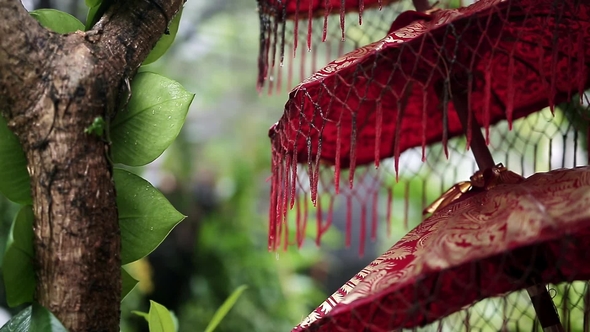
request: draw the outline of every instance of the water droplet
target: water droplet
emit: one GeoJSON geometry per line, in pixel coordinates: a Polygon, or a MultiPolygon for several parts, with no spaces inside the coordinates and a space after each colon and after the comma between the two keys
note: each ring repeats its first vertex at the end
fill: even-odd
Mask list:
{"type": "Polygon", "coordinates": [[[153,231],[155,229],[152,227],[150,227],[150,230],[153,231]]]}
{"type": "Polygon", "coordinates": [[[155,110],[152,110],[152,114],[155,115],[155,110]]]}
{"type": "Polygon", "coordinates": [[[278,262],[279,258],[279,253],[277,252],[276,251],[275,256],[275,257],[278,262]]]}

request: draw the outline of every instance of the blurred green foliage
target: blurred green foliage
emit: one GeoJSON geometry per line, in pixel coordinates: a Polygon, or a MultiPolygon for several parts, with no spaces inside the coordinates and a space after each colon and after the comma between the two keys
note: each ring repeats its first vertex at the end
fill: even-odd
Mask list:
{"type": "MultiPolygon", "coordinates": [[[[226,298],[240,285],[248,285],[247,289],[215,331],[288,331],[327,297],[306,271],[323,258],[319,249],[308,239],[309,245],[299,250],[295,247],[272,254],[267,249],[269,186],[266,180],[270,175],[270,148],[267,128],[281,116],[286,93],[276,96],[257,96],[256,89],[258,38],[258,19],[253,1],[218,2],[196,1],[186,3],[176,41],[162,59],[141,69],[162,74],[180,82],[186,89],[196,94],[184,128],[170,149],[152,165],[142,169],[148,180],[161,187],[173,184],[170,190],[162,189],[176,208],[188,217],[187,226],[176,233],[194,232],[190,253],[181,259],[173,255],[168,261],[176,260],[190,270],[183,300],[175,310],[179,323],[179,331],[203,331],[226,298]]],[[[137,309],[148,310],[144,298],[154,298],[158,290],[142,290],[141,275],[140,284],[123,302],[122,331],[145,331],[145,323],[136,321],[128,312],[137,309]]],[[[157,288],[160,257],[157,251],[150,258],[152,280],[157,288]]],[[[161,253],[171,248],[178,251],[178,237],[171,233],[171,239],[157,250],[161,253]]],[[[156,298],[159,303],[170,306],[156,298]]]]}
{"type": "MultiPolygon", "coordinates": [[[[272,96],[256,94],[256,85],[259,28],[255,0],[218,1],[194,0],[186,3],[176,41],[161,59],[139,70],[156,72],[178,81],[195,95],[185,126],[172,146],[154,163],[143,168],[135,169],[165,193],[176,208],[188,218],[150,258],[149,263],[144,261],[129,271],[140,283],[123,302],[121,327],[124,332],[143,332],[148,324],[130,314],[132,310],[148,311],[150,299],[156,296],[159,287],[172,287],[175,281],[185,284],[172,307],[156,298],[155,300],[173,309],[178,319],[180,331],[203,331],[226,298],[240,285],[247,285],[248,289],[221,323],[216,331],[288,331],[325,299],[326,295],[308,272],[315,265],[323,261],[326,247],[319,249],[313,244],[314,226],[308,225],[308,243],[301,250],[291,246],[287,251],[267,252],[267,232],[269,195],[270,151],[268,127],[280,118],[287,96],[286,92],[272,96]],[[177,279],[162,278],[160,273],[177,279]],[[161,261],[169,263],[164,269],[161,261]]],[[[414,190],[409,194],[410,229],[421,221],[422,195],[433,201],[447,184],[429,184],[423,191],[414,190]]],[[[15,212],[14,205],[0,197],[0,254],[3,249],[12,216],[15,212]]],[[[390,238],[379,232],[380,247],[384,250],[407,232],[403,227],[394,227],[390,238]]],[[[393,194],[396,206],[407,197],[403,186],[395,186],[393,194]]],[[[342,245],[341,235],[334,232],[323,240],[329,245],[342,245]]],[[[408,182],[413,188],[425,188],[420,177],[426,175],[420,173],[408,182]]],[[[394,216],[392,225],[403,225],[402,217],[394,216]]],[[[392,183],[396,179],[392,176],[385,180],[392,183]]],[[[528,129],[532,134],[542,129],[528,129]]],[[[459,145],[464,147],[464,139],[459,139],[459,145]]],[[[539,165],[549,163],[539,159],[539,165]]]]}

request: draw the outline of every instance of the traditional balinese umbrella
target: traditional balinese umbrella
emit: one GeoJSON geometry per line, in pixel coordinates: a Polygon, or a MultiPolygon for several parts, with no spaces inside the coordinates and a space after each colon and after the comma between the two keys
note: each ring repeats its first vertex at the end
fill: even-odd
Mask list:
{"type": "Polygon", "coordinates": [[[333,164],[337,194],[341,168],[350,168],[351,185],[356,165],[372,163],[379,164],[380,159],[395,156],[396,172],[401,151],[442,141],[445,149],[448,138],[467,132],[468,145],[472,145],[481,169],[489,168],[493,163],[476,128],[481,124],[488,130],[490,125],[504,119],[509,122],[537,111],[546,106],[570,100],[575,93],[581,93],[588,85],[590,58],[590,7],[575,0],[482,0],[470,6],[457,10],[443,10],[417,16],[421,19],[407,25],[392,32],[382,40],[359,49],[331,63],[292,91],[282,119],[270,129],[273,151],[273,174],[269,248],[277,248],[289,208],[293,207],[298,179],[297,163],[307,163],[312,201],[316,200],[320,169],[333,164]]]}
{"type": "MultiPolygon", "coordinates": [[[[332,56],[340,57],[342,52],[351,50],[357,47],[360,37],[358,33],[347,36],[345,32],[345,22],[348,13],[358,12],[358,22],[357,31],[361,27],[363,15],[367,15],[369,25],[362,29],[362,38],[368,38],[370,42],[380,39],[387,30],[387,26],[406,4],[399,0],[258,0],[258,10],[260,18],[260,38],[258,86],[260,91],[267,80],[270,80],[269,93],[273,90],[273,81],[276,80],[277,90],[280,90],[281,69],[274,66],[277,62],[282,66],[285,53],[285,42],[292,44],[291,49],[292,56],[296,56],[300,36],[305,47],[301,47],[301,74],[305,74],[305,67],[309,65],[306,61],[306,53],[312,49],[312,44],[325,43],[328,62],[333,60],[332,56]],[[339,39],[337,50],[333,53],[331,41],[339,39]],[[329,22],[330,17],[339,18],[333,22],[329,22]],[[272,74],[276,67],[276,73],[272,74]],[[345,38],[348,42],[344,43],[345,38]]],[[[427,0],[412,0],[414,7],[419,11],[425,11],[431,8],[427,0]]],[[[311,67],[314,72],[317,60],[317,50],[314,46],[311,58],[311,67]]],[[[293,61],[289,61],[289,75],[292,76],[292,69],[293,61]]],[[[291,82],[291,76],[287,81],[291,82]]]]}
{"type": "MultiPolygon", "coordinates": [[[[483,191],[470,193],[435,213],[349,281],[306,318],[293,331],[394,331],[398,329],[420,327],[438,320],[488,297],[503,296],[507,293],[530,287],[531,283],[557,283],[590,279],[590,208],[590,166],[535,174],[525,180],[509,171],[483,176],[489,184],[500,178],[500,182],[483,191]]],[[[485,313],[481,313],[478,322],[468,316],[450,329],[519,331],[533,325],[533,318],[526,317],[514,303],[504,302],[504,306],[488,308],[485,313]]],[[[539,303],[550,298],[540,299],[533,297],[533,304],[546,331],[563,331],[558,320],[547,322],[548,312],[538,310],[539,303]]],[[[578,324],[590,329],[590,303],[584,303],[584,312],[578,324]]]]}

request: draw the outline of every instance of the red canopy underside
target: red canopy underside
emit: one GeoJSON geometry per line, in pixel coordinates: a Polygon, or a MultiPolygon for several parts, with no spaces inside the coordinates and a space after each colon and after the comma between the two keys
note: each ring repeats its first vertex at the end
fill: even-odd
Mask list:
{"type": "Polygon", "coordinates": [[[294,155],[298,163],[323,161],[342,167],[366,164],[399,154],[410,147],[423,146],[462,134],[463,130],[454,109],[450,91],[467,91],[472,116],[484,127],[504,119],[510,120],[525,116],[544,107],[568,100],[576,91],[580,93],[587,87],[590,61],[590,5],[574,8],[573,1],[564,1],[555,8],[554,0],[490,1],[483,0],[463,10],[442,10],[432,15],[430,21],[418,21],[392,33],[382,40],[357,50],[333,62],[294,89],[286,105],[284,116],[270,131],[275,155],[294,155]],[[555,21],[556,11],[563,14],[558,25],[555,21]]]}
{"type": "Polygon", "coordinates": [[[556,283],[590,279],[590,210],[590,167],[567,170],[560,170],[536,174],[518,184],[505,184],[461,200],[434,214],[359,273],[306,318],[294,331],[384,331],[422,326],[446,316],[482,299],[529,287],[534,283],[556,283]]]}
{"type": "Polygon", "coordinates": [[[411,17],[420,19],[403,27],[397,22],[392,23],[397,28],[382,40],[358,49],[335,61],[303,82],[291,92],[282,119],[270,129],[273,153],[269,238],[269,249],[277,249],[286,230],[287,211],[294,206],[298,178],[297,164],[308,164],[311,199],[316,202],[320,168],[333,164],[335,194],[339,191],[340,168],[350,168],[349,179],[352,186],[356,166],[374,163],[378,166],[380,160],[394,156],[397,172],[400,153],[410,148],[442,142],[446,150],[447,139],[464,133],[455,110],[454,100],[469,106],[466,112],[488,131],[490,125],[505,119],[509,122],[537,111],[545,107],[566,101],[590,86],[590,7],[575,0],[481,0],[468,7],[457,10],[439,10],[426,19],[424,14],[401,15],[399,19],[411,17]]]}

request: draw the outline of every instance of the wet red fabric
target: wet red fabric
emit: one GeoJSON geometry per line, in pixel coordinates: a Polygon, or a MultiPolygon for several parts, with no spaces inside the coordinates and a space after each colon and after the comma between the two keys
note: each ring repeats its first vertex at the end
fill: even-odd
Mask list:
{"type": "Polygon", "coordinates": [[[278,231],[294,201],[297,163],[308,164],[312,200],[316,200],[319,169],[325,165],[334,165],[335,185],[339,182],[340,168],[350,168],[353,176],[356,165],[376,163],[389,156],[398,159],[401,153],[410,148],[447,140],[464,132],[451,100],[453,93],[464,95],[470,114],[484,128],[503,120],[512,121],[548,106],[569,100],[589,87],[590,47],[590,6],[575,0],[481,0],[468,7],[455,10],[440,10],[430,14],[404,15],[417,19],[400,28],[401,24],[393,22],[397,29],[379,41],[358,49],[334,61],[303,82],[290,93],[282,119],[269,130],[273,152],[273,169],[269,247],[275,248],[281,236],[278,231]]]}
{"type": "Polygon", "coordinates": [[[412,328],[422,326],[451,314],[482,299],[529,287],[534,283],[546,284],[590,279],[590,209],[590,167],[564,169],[536,174],[517,184],[502,184],[458,201],[437,212],[405,236],[384,254],[360,271],[297,326],[293,331],[390,331],[401,328],[412,328]]]}

